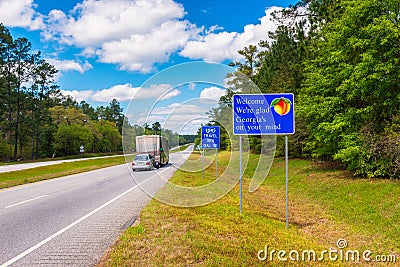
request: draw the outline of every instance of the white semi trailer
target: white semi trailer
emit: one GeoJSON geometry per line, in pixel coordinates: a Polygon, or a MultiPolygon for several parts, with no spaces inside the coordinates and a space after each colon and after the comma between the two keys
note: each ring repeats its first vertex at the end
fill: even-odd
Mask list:
{"type": "Polygon", "coordinates": [[[145,135],[141,136],[136,136],[136,154],[148,154],[152,155],[155,159],[155,167],[160,167],[169,163],[169,155],[168,138],[157,135],[145,135]]]}

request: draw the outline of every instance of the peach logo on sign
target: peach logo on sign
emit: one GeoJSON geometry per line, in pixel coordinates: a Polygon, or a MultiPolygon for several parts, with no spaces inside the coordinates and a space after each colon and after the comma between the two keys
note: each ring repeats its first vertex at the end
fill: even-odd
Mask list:
{"type": "Polygon", "coordinates": [[[281,116],[285,115],[289,113],[291,108],[291,104],[292,104],[290,100],[284,97],[279,97],[281,98],[276,98],[272,101],[270,106],[273,107],[275,112],[281,116]]]}

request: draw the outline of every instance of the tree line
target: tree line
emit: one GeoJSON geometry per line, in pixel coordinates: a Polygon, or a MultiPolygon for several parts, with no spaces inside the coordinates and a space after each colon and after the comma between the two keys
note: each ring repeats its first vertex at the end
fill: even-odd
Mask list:
{"type": "Polygon", "coordinates": [[[79,154],[83,145],[84,151],[93,153],[122,151],[122,133],[124,128],[124,142],[127,152],[135,152],[135,139],[136,135],[153,134],[160,134],[168,138],[171,148],[191,141],[191,136],[180,136],[169,129],[162,129],[160,123],[156,122],[151,125],[146,123],[142,126],[136,125],[132,126],[124,115],[119,102],[115,98],[106,106],[93,107],[85,101],[79,103],[69,96],[62,95],[56,82],[57,69],[41,57],[41,53],[32,50],[32,46],[28,39],[24,38],[14,39],[7,28],[0,24],[0,92],[1,96],[0,101],[0,161],[27,159],[34,159],[79,154]]]}
{"type": "Polygon", "coordinates": [[[0,156],[2,161],[13,160],[24,158],[29,159],[67,155],[79,153],[81,145],[85,146],[85,152],[111,152],[121,150],[121,138],[122,126],[125,119],[118,101],[114,99],[108,106],[101,106],[94,108],[84,101],[78,103],[70,97],[62,95],[56,82],[57,69],[42,58],[40,52],[33,51],[30,41],[25,38],[14,39],[7,28],[0,24],[0,92],[1,96],[0,101],[0,156]]]}
{"type": "MultiPolygon", "coordinates": [[[[400,174],[400,13],[400,2],[396,0],[367,0],[363,1],[349,0],[303,0],[288,9],[275,13],[274,19],[285,23],[266,35],[270,41],[262,41],[256,46],[251,45],[239,51],[245,61],[230,63],[239,71],[230,75],[230,86],[225,95],[220,100],[218,108],[209,111],[212,121],[217,122],[231,117],[232,96],[238,89],[237,85],[245,86],[239,72],[247,75],[263,93],[293,93],[295,97],[296,134],[290,138],[290,155],[300,157],[305,157],[324,162],[337,162],[360,176],[398,178],[400,174]]],[[[260,153],[260,137],[250,137],[251,150],[260,153]]],[[[282,155],[282,139],[278,137],[277,153],[282,155]]],[[[224,147],[229,147],[229,140],[226,138],[224,147]]],[[[248,92],[252,89],[246,88],[241,92],[248,92]]]]}

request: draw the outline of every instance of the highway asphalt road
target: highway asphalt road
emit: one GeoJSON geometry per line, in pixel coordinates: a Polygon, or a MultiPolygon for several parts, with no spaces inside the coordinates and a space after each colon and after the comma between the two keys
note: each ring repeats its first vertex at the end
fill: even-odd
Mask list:
{"type": "Polygon", "coordinates": [[[11,266],[92,266],[98,262],[108,248],[123,230],[130,226],[139,215],[140,210],[147,204],[153,194],[159,190],[186,159],[192,147],[181,153],[171,154],[169,165],[157,170],[132,173],[128,165],[126,164],[31,184],[0,190],[0,267],[11,266]],[[141,190],[142,185],[150,191],[146,193],[141,190]]]}

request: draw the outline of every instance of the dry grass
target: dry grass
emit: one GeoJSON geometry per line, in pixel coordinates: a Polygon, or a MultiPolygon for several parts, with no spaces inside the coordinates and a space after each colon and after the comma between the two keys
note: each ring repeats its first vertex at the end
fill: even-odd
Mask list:
{"type": "MultiPolygon", "coordinates": [[[[362,266],[362,263],[350,263],[338,261],[328,261],[318,262],[308,261],[286,262],[278,261],[276,254],[273,261],[259,261],[256,254],[267,245],[269,249],[289,251],[293,249],[300,251],[312,249],[319,253],[324,249],[337,248],[336,241],[341,238],[345,238],[349,246],[345,249],[371,250],[375,252],[395,254],[400,250],[399,236],[395,236],[399,230],[398,220],[399,210],[384,211],[392,200],[398,201],[400,190],[399,183],[383,181],[354,180],[345,172],[323,168],[302,160],[290,160],[290,228],[285,228],[285,206],[284,161],[277,158],[264,184],[254,193],[244,192],[244,214],[239,213],[239,191],[238,186],[223,198],[209,205],[193,208],[182,208],[170,206],[152,200],[141,213],[141,222],[126,231],[98,266],[285,266],[362,266]],[[385,215],[374,221],[375,228],[370,229],[370,213],[360,212],[349,217],[352,210],[363,210],[364,203],[375,203],[374,209],[385,215]],[[375,195],[362,191],[366,184],[375,187],[375,195]],[[389,200],[385,194],[386,190],[395,192],[389,200]],[[384,227],[389,223],[394,223],[391,231],[384,227]]],[[[173,176],[173,181],[188,184],[192,186],[201,183],[198,177],[187,178],[187,173],[179,171],[173,176]]],[[[250,160],[243,187],[248,188],[251,170],[255,168],[256,160],[250,160]]],[[[228,153],[221,153],[220,158],[221,165],[226,164],[229,157],[228,153]]],[[[206,171],[211,178],[215,170],[211,167],[206,171]]],[[[389,265],[373,263],[368,266],[387,266],[389,265]]]]}

